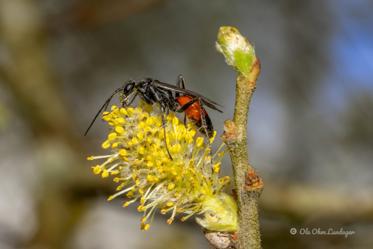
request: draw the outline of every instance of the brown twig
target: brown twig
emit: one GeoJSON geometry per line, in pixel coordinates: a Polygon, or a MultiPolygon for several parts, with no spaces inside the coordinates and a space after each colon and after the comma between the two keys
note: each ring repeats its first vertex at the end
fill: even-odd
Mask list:
{"type": "Polygon", "coordinates": [[[239,213],[239,224],[237,248],[261,248],[260,241],[260,235],[258,215],[258,201],[263,185],[262,181],[253,168],[249,163],[249,158],[247,144],[247,125],[249,106],[256,84],[256,79],[259,74],[260,68],[259,60],[257,61],[249,78],[242,75],[237,76],[236,91],[236,99],[234,116],[233,121],[229,120],[225,122],[225,131],[223,138],[230,153],[233,168],[235,189],[237,193],[237,197],[239,213]]]}
{"type": "Polygon", "coordinates": [[[261,248],[261,244],[258,211],[258,200],[263,187],[263,183],[260,177],[256,173],[254,169],[249,163],[249,156],[247,144],[247,127],[249,108],[252,96],[256,88],[256,81],[260,72],[260,61],[256,58],[254,49],[248,41],[240,34],[238,30],[232,27],[223,27],[219,30],[217,46],[218,50],[223,53],[228,64],[234,66],[238,73],[236,84],[236,96],[234,114],[233,120],[228,120],[225,122],[223,139],[227,146],[231,159],[233,170],[235,191],[237,196],[239,227],[237,234],[236,248],[241,249],[257,249],[261,248]]]}

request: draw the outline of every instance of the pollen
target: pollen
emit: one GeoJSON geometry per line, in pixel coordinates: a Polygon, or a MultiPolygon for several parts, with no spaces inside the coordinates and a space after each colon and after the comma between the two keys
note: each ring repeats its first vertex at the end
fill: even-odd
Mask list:
{"type": "Polygon", "coordinates": [[[217,163],[213,165],[213,170],[215,173],[219,173],[220,171],[220,165],[222,164],[219,163],[217,163]]]}
{"type": "Polygon", "coordinates": [[[118,134],[123,134],[125,130],[124,129],[122,126],[117,126],[116,125],[115,130],[118,134]]]}
{"type": "Polygon", "coordinates": [[[110,146],[110,142],[107,140],[102,143],[102,148],[104,149],[108,149],[110,146]]]}
{"type": "Polygon", "coordinates": [[[175,187],[175,183],[171,182],[172,183],[169,183],[167,188],[169,189],[167,190],[173,190],[175,187]]]}
{"type": "Polygon", "coordinates": [[[124,149],[120,149],[119,152],[120,155],[124,157],[125,156],[128,154],[126,150],[124,149]]]}
{"type": "Polygon", "coordinates": [[[204,139],[202,137],[198,137],[196,141],[196,146],[198,147],[202,147],[204,142],[204,139]]]}
{"type": "Polygon", "coordinates": [[[110,112],[105,112],[102,118],[110,126],[107,138],[102,144],[102,148],[107,151],[106,155],[100,156],[89,156],[88,160],[97,160],[101,162],[92,167],[93,173],[104,178],[112,177],[113,182],[117,185],[116,192],[107,199],[111,200],[118,198],[125,198],[122,206],[126,207],[133,203],[138,203],[137,210],[143,214],[141,221],[141,230],[148,230],[155,214],[158,209],[161,214],[168,215],[167,223],[171,224],[179,216],[183,221],[195,215],[199,217],[199,222],[203,227],[217,231],[234,231],[237,227],[235,204],[226,206],[226,194],[221,191],[229,184],[229,177],[219,177],[221,161],[224,155],[224,146],[220,146],[217,151],[211,152],[211,144],[215,136],[210,141],[198,132],[194,124],[181,122],[174,112],[165,115],[165,126],[162,121],[162,115],[158,109],[146,104],[141,104],[135,108],[131,107],[119,108],[113,105],[110,112]],[[208,219],[211,213],[211,205],[217,210],[214,214],[215,220],[208,219]],[[224,225],[220,227],[215,224],[217,220],[224,225]],[[167,151],[173,156],[171,160],[167,151]]]}
{"type": "Polygon", "coordinates": [[[101,166],[97,165],[92,167],[93,173],[97,175],[100,174],[102,169],[101,170],[101,166]]]}
{"type": "Polygon", "coordinates": [[[111,140],[113,140],[117,137],[117,133],[111,132],[113,133],[109,133],[108,138],[109,142],[111,140]]]}
{"type": "Polygon", "coordinates": [[[143,224],[141,227],[141,229],[145,231],[149,230],[150,226],[150,224],[143,224]]]}

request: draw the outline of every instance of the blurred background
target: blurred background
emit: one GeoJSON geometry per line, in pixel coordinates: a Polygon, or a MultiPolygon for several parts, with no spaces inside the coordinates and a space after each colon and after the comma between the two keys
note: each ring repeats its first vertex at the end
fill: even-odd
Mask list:
{"type": "MultiPolygon", "coordinates": [[[[114,191],[114,185],[93,175],[85,156],[101,152],[100,145],[105,136],[106,127],[101,121],[97,122],[87,137],[81,136],[98,109],[111,92],[125,81],[149,76],[173,84],[180,73],[186,78],[187,87],[219,102],[224,106],[224,114],[209,111],[215,126],[221,135],[224,120],[232,116],[235,74],[215,50],[214,44],[219,25],[235,25],[255,45],[257,54],[262,63],[262,71],[252,103],[249,124],[249,141],[251,161],[266,182],[260,205],[263,248],[373,248],[373,58],[373,2],[368,0],[322,0],[310,1],[288,0],[277,1],[231,0],[198,1],[164,0],[0,0],[0,248],[85,249],[163,248],[176,249],[209,247],[199,228],[192,222],[167,225],[164,217],[158,216],[149,232],[139,231],[140,214],[133,209],[122,209],[120,202],[106,202],[106,196],[114,191]],[[342,236],[289,235],[291,227],[352,230],[356,233],[346,238],[342,236]]],[[[229,159],[225,161],[225,174],[231,174],[229,159]]]]}

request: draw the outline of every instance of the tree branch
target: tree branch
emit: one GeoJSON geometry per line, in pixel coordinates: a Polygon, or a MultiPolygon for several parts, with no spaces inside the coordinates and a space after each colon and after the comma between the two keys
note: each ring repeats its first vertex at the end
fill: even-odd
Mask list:
{"type": "Polygon", "coordinates": [[[234,66],[238,73],[236,84],[236,95],[235,108],[233,120],[227,120],[225,123],[223,139],[226,144],[230,154],[234,175],[234,182],[238,205],[239,229],[237,233],[237,240],[236,247],[239,249],[257,249],[261,248],[260,232],[258,213],[258,200],[263,187],[263,183],[260,177],[256,174],[254,169],[249,163],[249,155],[247,145],[247,126],[249,106],[251,99],[256,87],[256,81],[260,72],[260,62],[256,57],[252,46],[245,38],[241,36],[237,29],[230,27],[223,27],[219,30],[217,46],[218,50],[223,53],[228,64],[234,66]]]}

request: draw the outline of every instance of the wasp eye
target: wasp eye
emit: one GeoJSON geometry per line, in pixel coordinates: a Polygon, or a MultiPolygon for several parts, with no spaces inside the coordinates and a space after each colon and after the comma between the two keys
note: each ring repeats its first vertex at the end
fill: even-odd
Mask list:
{"type": "Polygon", "coordinates": [[[133,91],[135,84],[135,82],[130,82],[128,83],[124,86],[124,87],[123,91],[125,95],[131,93],[133,91]]]}

